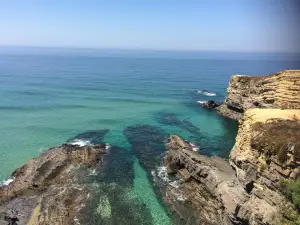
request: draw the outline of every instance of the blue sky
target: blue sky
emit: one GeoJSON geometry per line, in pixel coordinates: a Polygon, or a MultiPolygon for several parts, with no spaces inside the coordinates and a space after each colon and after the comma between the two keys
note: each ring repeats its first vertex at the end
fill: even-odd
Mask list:
{"type": "Polygon", "coordinates": [[[296,4],[297,0],[190,0],[113,0],[34,0],[0,0],[0,45],[40,46],[53,47],[107,48],[124,49],[182,50],[203,51],[274,52],[300,52],[300,39],[299,18],[298,14],[300,9],[296,4]]]}

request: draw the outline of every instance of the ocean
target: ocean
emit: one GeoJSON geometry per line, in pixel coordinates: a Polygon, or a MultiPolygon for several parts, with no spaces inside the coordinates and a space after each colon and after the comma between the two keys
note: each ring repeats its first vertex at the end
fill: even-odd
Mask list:
{"type": "MultiPolygon", "coordinates": [[[[0,182],[9,179],[12,172],[32,158],[52,147],[66,143],[95,144],[103,142],[112,146],[106,176],[99,182],[106,185],[114,184],[120,187],[118,194],[123,200],[109,200],[110,207],[120,214],[126,214],[123,208],[129,207],[124,198],[140,202],[143,207],[131,209],[138,215],[126,219],[133,224],[140,224],[171,224],[170,216],[158,197],[150,173],[161,167],[160,162],[165,152],[164,141],[168,134],[176,134],[194,143],[201,154],[216,155],[227,159],[233,146],[238,126],[236,122],[219,116],[211,111],[201,108],[197,101],[205,101],[212,99],[220,102],[224,100],[230,76],[235,74],[264,75],[286,69],[299,69],[299,57],[291,54],[225,53],[146,51],[88,50],[39,48],[17,48],[1,47],[0,52],[0,182]],[[195,92],[204,89],[213,92],[214,96],[203,95],[195,92]],[[153,139],[161,141],[153,144],[153,139]]],[[[117,199],[115,191],[112,199],[117,199]]],[[[108,200],[110,195],[107,190],[108,200]]]]}

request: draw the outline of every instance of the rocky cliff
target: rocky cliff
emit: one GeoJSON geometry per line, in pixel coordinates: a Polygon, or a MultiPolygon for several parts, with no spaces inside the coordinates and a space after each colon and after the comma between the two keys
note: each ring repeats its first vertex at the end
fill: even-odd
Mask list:
{"type": "Polygon", "coordinates": [[[167,199],[173,210],[187,219],[187,223],[193,219],[198,224],[274,224],[294,224],[300,218],[296,208],[284,194],[282,188],[286,182],[293,181],[300,178],[300,149],[298,145],[300,128],[300,110],[260,109],[252,109],[245,112],[243,119],[240,121],[239,130],[235,145],[230,155],[230,164],[226,161],[216,157],[210,158],[193,151],[192,146],[177,136],[171,135],[167,144],[168,152],[164,160],[168,174],[172,174],[180,179],[180,185],[175,188],[171,185],[167,189],[167,199]],[[179,193],[182,201],[177,201],[179,193]],[[188,215],[187,208],[192,212],[188,215]]]}
{"type": "Polygon", "coordinates": [[[227,162],[217,157],[210,158],[193,151],[191,145],[175,135],[171,135],[168,140],[167,146],[168,152],[164,159],[164,165],[166,166],[168,174],[177,176],[180,180],[179,186],[168,185],[166,192],[167,203],[169,203],[174,211],[181,216],[184,224],[208,224],[212,225],[227,224],[241,224],[244,222],[236,216],[240,206],[249,198],[247,193],[241,185],[236,176],[234,171],[227,162]]]}
{"type": "Polygon", "coordinates": [[[80,176],[91,171],[96,163],[100,163],[105,153],[105,145],[99,145],[82,147],[74,145],[63,145],[63,146],[52,148],[47,151],[36,158],[32,159],[25,165],[17,170],[12,174],[14,178],[13,182],[6,186],[0,187],[0,224],[2,225],[44,224],[77,224],[79,214],[89,196],[88,190],[80,176]]]}
{"type": "Polygon", "coordinates": [[[288,224],[295,220],[292,213],[297,214],[294,210],[292,206],[283,194],[282,186],[287,182],[300,179],[300,110],[261,109],[250,109],[245,112],[240,122],[239,129],[235,144],[230,154],[230,163],[236,172],[237,178],[250,196],[249,201],[243,206],[241,206],[240,211],[244,218],[252,224],[280,224],[284,221],[288,224]]]}
{"type": "Polygon", "coordinates": [[[300,70],[286,70],[277,73],[265,76],[254,76],[236,75],[231,77],[227,91],[227,96],[224,103],[221,106],[217,107],[217,112],[222,115],[234,119],[240,119],[242,115],[247,109],[254,108],[269,108],[292,109],[300,109],[300,70]]]}

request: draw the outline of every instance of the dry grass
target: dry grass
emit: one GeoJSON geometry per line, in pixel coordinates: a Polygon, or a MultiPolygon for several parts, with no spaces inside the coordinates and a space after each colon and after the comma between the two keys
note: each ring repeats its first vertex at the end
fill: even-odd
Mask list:
{"type": "Polygon", "coordinates": [[[274,155],[278,157],[279,162],[283,163],[287,161],[290,154],[294,155],[294,160],[300,160],[300,122],[296,120],[270,120],[265,123],[257,122],[252,125],[253,130],[255,131],[255,135],[252,138],[251,143],[252,147],[262,153],[267,157],[274,155]],[[288,143],[294,143],[295,145],[291,152],[288,148],[288,143]]]}

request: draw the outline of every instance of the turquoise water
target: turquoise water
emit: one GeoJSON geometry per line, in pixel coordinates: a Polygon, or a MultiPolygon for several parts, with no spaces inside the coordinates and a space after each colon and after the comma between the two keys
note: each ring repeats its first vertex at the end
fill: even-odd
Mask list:
{"type": "MultiPolygon", "coordinates": [[[[153,224],[171,224],[170,214],[164,209],[153,189],[150,173],[160,162],[164,149],[162,140],[170,133],[177,134],[199,145],[201,154],[218,155],[226,158],[233,145],[237,129],[237,124],[200,107],[196,101],[212,99],[219,101],[224,99],[230,75],[237,74],[261,75],[298,67],[299,62],[291,58],[287,60],[269,55],[250,55],[216,54],[206,54],[170,53],[157,53],[153,52],[140,54],[95,54],[72,51],[71,53],[50,51],[42,54],[35,52],[26,53],[6,50],[0,53],[0,180],[7,178],[16,168],[21,166],[28,160],[51,147],[65,143],[80,134],[84,139],[93,142],[102,141],[118,148],[121,153],[114,156],[128,158],[128,166],[121,163],[118,172],[110,174],[106,179],[112,179],[122,191],[122,196],[141,203],[141,212],[147,212],[148,217],[136,218],[136,223],[153,224]],[[207,89],[216,93],[216,96],[209,97],[197,94],[194,90],[207,89]],[[130,168],[126,173],[122,170],[130,168]],[[125,179],[124,184],[119,181],[125,179]]],[[[97,204],[112,208],[99,215],[113,214],[112,210],[123,202],[101,199],[97,204]]],[[[112,185],[107,180],[101,186],[112,185]]]]}

